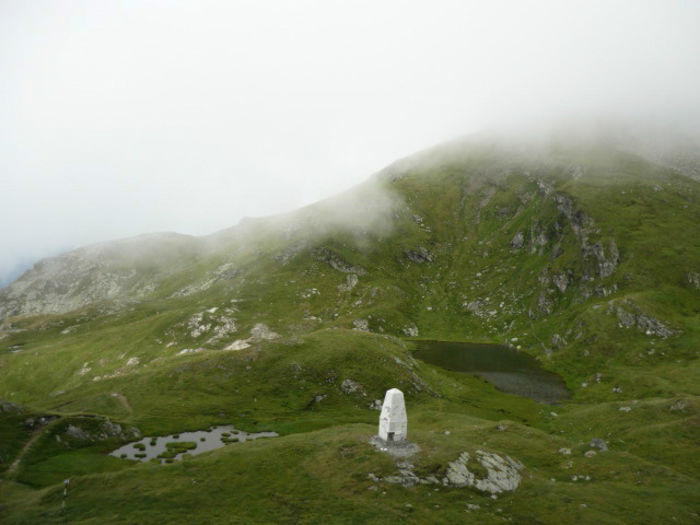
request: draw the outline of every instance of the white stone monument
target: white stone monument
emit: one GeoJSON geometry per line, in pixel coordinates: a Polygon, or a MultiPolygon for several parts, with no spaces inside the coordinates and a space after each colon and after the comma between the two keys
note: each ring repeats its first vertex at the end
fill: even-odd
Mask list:
{"type": "Polygon", "coordinates": [[[407,418],[403,393],[395,387],[386,392],[379,420],[379,429],[378,434],[381,439],[387,442],[394,442],[406,440],[407,434],[407,418]]]}

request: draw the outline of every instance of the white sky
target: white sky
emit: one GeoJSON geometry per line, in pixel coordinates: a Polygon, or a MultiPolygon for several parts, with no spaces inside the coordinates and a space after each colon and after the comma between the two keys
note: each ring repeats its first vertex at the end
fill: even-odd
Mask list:
{"type": "Polygon", "coordinates": [[[1,0],[0,5],[0,284],[19,264],[82,244],[153,231],[205,234],[235,224],[241,217],[267,215],[296,208],[354,185],[397,158],[464,133],[515,122],[534,123],[562,115],[602,113],[656,117],[700,111],[700,1],[466,1],[201,1],[1,0]]]}

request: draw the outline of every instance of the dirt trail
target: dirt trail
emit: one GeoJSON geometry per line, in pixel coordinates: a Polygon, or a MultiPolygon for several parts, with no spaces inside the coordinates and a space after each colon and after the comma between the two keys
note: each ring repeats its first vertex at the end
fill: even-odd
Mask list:
{"type": "Polygon", "coordinates": [[[25,456],[35,442],[36,442],[46,429],[50,427],[60,420],[60,418],[56,418],[41,426],[34,431],[30,439],[25,444],[13,462],[5,472],[3,477],[10,478],[15,473],[21,461],[25,456]]]}
{"type": "Polygon", "coordinates": [[[129,412],[133,412],[133,410],[127,398],[123,395],[119,393],[112,393],[111,396],[116,398],[125,409],[129,412]]]}

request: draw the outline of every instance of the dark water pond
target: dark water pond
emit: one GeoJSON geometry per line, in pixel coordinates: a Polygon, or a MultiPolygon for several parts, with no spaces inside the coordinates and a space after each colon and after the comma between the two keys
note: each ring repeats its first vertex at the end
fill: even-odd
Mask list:
{"type": "Polygon", "coordinates": [[[469,373],[480,377],[488,381],[501,391],[530,398],[542,403],[553,404],[569,397],[570,394],[563,381],[558,375],[542,369],[537,360],[529,355],[504,345],[476,343],[425,340],[415,342],[417,349],[413,356],[423,361],[453,371],[469,373]]]}
{"type": "Polygon", "coordinates": [[[147,461],[153,458],[158,458],[163,463],[181,459],[184,454],[196,455],[233,443],[238,443],[265,437],[275,437],[279,435],[274,432],[249,433],[236,429],[231,426],[217,426],[205,431],[195,431],[166,436],[152,437],[146,437],[140,440],[125,445],[109,454],[118,458],[147,461]],[[177,444],[195,444],[194,448],[178,449],[177,444]]]}

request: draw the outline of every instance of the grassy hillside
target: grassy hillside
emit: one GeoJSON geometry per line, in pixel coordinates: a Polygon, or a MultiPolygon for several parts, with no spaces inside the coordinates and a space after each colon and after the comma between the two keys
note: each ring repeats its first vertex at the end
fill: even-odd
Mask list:
{"type": "Polygon", "coordinates": [[[452,523],[457,521],[535,523],[633,523],[697,522],[698,456],[700,260],[698,182],[620,151],[554,146],[545,150],[517,150],[495,145],[452,144],[400,161],[348,194],[283,217],[252,220],[203,240],[186,241],[187,249],[146,251],[130,279],[152,285],[114,298],[93,294],[79,309],[58,314],[30,312],[5,319],[0,328],[0,397],[34,416],[60,416],[45,426],[30,427],[15,409],[0,413],[0,433],[10,438],[0,451],[5,480],[0,483],[0,515],[8,523],[171,521],[287,522],[452,523]],[[514,457],[525,465],[521,487],[494,500],[476,490],[427,485],[404,486],[373,480],[395,474],[398,463],[367,444],[379,417],[373,403],[391,386],[406,393],[410,437],[422,450],[410,459],[417,475],[440,477],[461,452],[482,449],[514,457]],[[543,367],[559,374],[571,391],[571,399],[555,407],[500,392],[482,379],[437,368],[413,359],[413,339],[503,342],[539,358],[543,367]],[[157,436],[216,425],[229,424],[244,430],[275,430],[279,438],[236,444],[171,465],[137,464],[105,455],[138,432],[157,436]],[[72,478],[65,507],[60,482],[72,478]],[[590,447],[593,438],[604,440],[609,451],[590,447]],[[145,271],[158,257],[157,278],[145,271]],[[76,438],[70,427],[83,428],[87,437],[76,438]]]}

